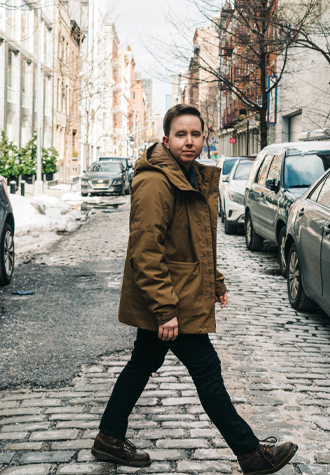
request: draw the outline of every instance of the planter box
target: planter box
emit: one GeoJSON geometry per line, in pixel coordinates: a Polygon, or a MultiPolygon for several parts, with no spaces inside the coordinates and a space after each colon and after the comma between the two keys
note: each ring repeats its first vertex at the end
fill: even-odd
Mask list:
{"type": "Polygon", "coordinates": [[[22,181],[23,180],[28,184],[33,184],[35,180],[35,175],[23,175],[22,177],[22,181]]]}

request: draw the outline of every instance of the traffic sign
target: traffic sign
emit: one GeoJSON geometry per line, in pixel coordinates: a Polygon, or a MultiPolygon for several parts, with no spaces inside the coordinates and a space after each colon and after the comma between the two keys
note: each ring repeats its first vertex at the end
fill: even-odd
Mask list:
{"type": "Polygon", "coordinates": [[[236,138],[234,137],[230,137],[229,139],[229,143],[232,144],[236,144],[236,138]]]}

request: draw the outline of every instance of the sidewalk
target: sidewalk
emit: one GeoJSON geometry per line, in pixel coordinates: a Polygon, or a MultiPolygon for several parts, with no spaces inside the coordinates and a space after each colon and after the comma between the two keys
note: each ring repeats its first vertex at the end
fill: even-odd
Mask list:
{"type": "MultiPolygon", "coordinates": [[[[329,319],[322,314],[308,314],[294,311],[288,304],[286,294],[286,282],[282,277],[268,274],[278,266],[275,248],[266,248],[263,252],[252,254],[246,251],[243,236],[224,237],[221,233],[218,252],[229,290],[229,305],[225,310],[217,310],[218,333],[210,336],[222,362],[224,381],[238,411],[250,424],[260,439],[275,435],[281,443],[291,439],[299,444],[299,449],[292,462],[279,473],[283,475],[330,475],[330,382],[330,330],[329,319]]],[[[172,354],[168,354],[164,364],[149,382],[130,419],[127,437],[138,447],[147,450],[154,461],[150,467],[140,469],[96,461],[90,452],[100,419],[115,381],[123,366],[129,357],[129,350],[98,358],[92,366],[83,367],[80,374],[70,386],[54,390],[34,389],[3,391],[0,400],[0,472],[4,475],[48,475],[132,473],[186,474],[240,474],[236,460],[204,412],[187,371],[172,354]]]]}
{"type": "MultiPolygon", "coordinates": [[[[72,185],[65,185],[61,184],[60,186],[54,186],[50,188],[48,188],[48,182],[45,182],[44,185],[43,189],[43,193],[49,196],[53,196],[57,198],[59,198],[66,193],[70,193],[72,188],[73,187],[78,184],[72,185]],[[62,188],[60,189],[55,189],[57,188],[62,188]]],[[[29,198],[32,198],[34,193],[34,185],[30,184],[26,184],[25,187],[25,196],[29,198]]],[[[20,194],[20,190],[18,190],[16,194],[20,194]]]]}

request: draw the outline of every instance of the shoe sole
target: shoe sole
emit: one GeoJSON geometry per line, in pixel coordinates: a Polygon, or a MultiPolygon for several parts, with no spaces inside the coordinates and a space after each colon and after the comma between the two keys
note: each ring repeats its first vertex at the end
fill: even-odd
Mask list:
{"type": "Polygon", "coordinates": [[[151,460],[147,461],[148,462],[140,461],[142,462],[133,461],[129,461],[121,459],[106,452],[101,451],[97,450],[93,447],[91,450],[92,455],[96,456],[95,457],[104,461],[109,461],[117,463],[122,465],[134,467],[143,467],[150,466],[151,464],[151,460]]]}
{"type": "Polygon", "coordinates": [[[282,469],[293,457],[297,451],[299,446],[295,445],[294,445],[292,449],[284,459],[277,466],[270,469],[258,471],[248,472],[244,472],[244,474],[242,475],[270,475],[282,469]]]}

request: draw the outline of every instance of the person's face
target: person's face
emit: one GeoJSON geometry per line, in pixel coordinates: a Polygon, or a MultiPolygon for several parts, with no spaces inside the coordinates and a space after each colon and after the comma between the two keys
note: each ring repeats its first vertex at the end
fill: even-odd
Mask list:
{"type": "Polygon", "coordinates": [[[163,136],[163,144],[168,148],[175,159],[188,170],[191,164],[200,154],[202,150],[205,137],[202,131],[201,121],[197,116],[191,115],[183,115],[174,118],[171,123],[169,137],[163,136]]]}

